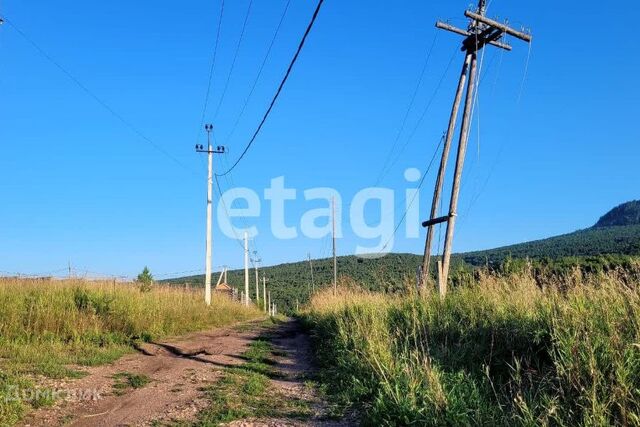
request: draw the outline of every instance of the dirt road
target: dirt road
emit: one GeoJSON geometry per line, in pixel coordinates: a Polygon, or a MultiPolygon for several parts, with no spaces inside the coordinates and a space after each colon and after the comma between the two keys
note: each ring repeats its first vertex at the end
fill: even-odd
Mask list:
{"type": "Polygon", "coordinates": [[[52,385],[58,389],[90,391],[90,393],[77,393],[81,397],[58,402],[55,406],[34,411],[24,421],[24,426],[59,425],[82,426],[121,426],[160,425],[197,422],[200,412],[206,410],[211,403],[205,389],[220,379],[228,369],[241,366],[247,361],[243,355],[254,341],[268,339],[275,350],[274,369],[280,374],[270,379],[269,392],[304,400],[310,409],[309,417],[292,419],[283,418],[267,419],[239,419],[230,423],[236,426],[346,425],[351,423],[326,421],[326,406],[305,382],[310,369],[308,340],[294,320],[275,325],[267,325],[259,322],[245,323],[228,328],[192,334],[172,341],[143,344],[137,354],[128,355],[109,365],[85,369],[89,374],[82,379],[65,381],[52,385]]]}

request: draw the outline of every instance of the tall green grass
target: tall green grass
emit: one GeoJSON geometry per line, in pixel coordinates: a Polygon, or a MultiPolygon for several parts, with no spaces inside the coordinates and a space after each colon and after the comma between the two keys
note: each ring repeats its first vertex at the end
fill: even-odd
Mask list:
{"type": "Polygon", "coordinates": [[[9,425],[18,421],[28,408],[27,403],[6,398],[16,386],[22,389],[34,387],[34,375],[58,378],[81,375],[81,367],[111,362],[130,350],[136,341],[147,341],[256,318],[264,316],[259,310],[245,307],[224,297],[214,297],[210,307],[205,306],[201,293],[166,287],[156,287],[150,292],[141,292],[132,284],[115,284],[111,282],[0,279],[0,425],[9,425]]]}
{"type": "Polygon", "coordinates": [[[444,301],[435,292],[422,296],[385,296],[352,289],[342,289],[337,295],[327,292],[316,295],[306,316],[313,331],[323,378],[329,392],[343,405],[360,407],[366,423],[373,425],[640,425],[640,289],[622,271],[586,277],[574,275],[547,289],[540,289],[528,273],[504,276],[481,275],[473,284],[452,290],[444,301]]]}

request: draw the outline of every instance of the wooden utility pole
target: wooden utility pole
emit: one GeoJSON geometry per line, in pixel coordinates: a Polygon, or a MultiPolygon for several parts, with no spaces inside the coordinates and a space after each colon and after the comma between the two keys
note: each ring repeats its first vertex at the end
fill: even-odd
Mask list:
{"type": "Polygon", "coordinates": [[[334,295],[338,294],[337,293],[337,269],[336,246],[336,216],[335,201],[335,197],[332,197],[332,235],[333,257],[333,279],[334,295]]]}
{"type": "Polygon", "coordinates": [[[211,133],[214,127],[210,124],[206,124],[205,129],[207,133],[207,146],[206,151],[202,145],[195,145],[196,152],[201,153],[207,153],[208,161],[207,196],[206,219],[206,230],[205,269],[205,304],[211,305],[211,283],[212,243],[212,206],[213,192],[212,188],[213,178],[213,154],[225,153],[225,147],[219,146],[214,150],[211,144],[211,133]]]}
{"type": "Polygon", "coordinates": [[[456,219],[461,180],[469,135],[469,131],[477,87],[476,81],[477,75],[477,53],[486,45],[490,45],[510,51],[512,47],[500,41],[506,33],[527,43],[532,40],[531,35],[511,28],[506,25],[485,17],[486,7],[486,0],[479,0],[477,11],[466,11],[464,15],[470,19],[468,30],[460,29],[438,20],[435,27],[465,36],[462,45],[462,50],[466,54],[455,95],[444,144],[443,151],[435,186],[430,215],[430,219],[421,223],[427,230],[420,284],[422,290],[426,289],[426,285],[429,277],[434,226],[446,222],[447,226],[442,264],[438,260],[438,286],[441,297],[446,296],[451,253],[456,219]],[[456,160],[448,215],[437,217],[446,171],[449,154],[465,86],[466,94],[456,160]]]}

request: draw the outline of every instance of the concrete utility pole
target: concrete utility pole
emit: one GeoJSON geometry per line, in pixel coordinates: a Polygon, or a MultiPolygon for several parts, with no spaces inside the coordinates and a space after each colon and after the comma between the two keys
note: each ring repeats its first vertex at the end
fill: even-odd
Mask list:
{"type": "Polygon", "coordinates": [[[207,206],[206,213],[207,217],[206,232],[205,277],[205,304],[211,305],[211,274],[212,252],[212,205],[213,191],[212,187],[213,181],[213,153],[220,154],[225,152],[225,147],[219,146],[214,150],[211,144],[211,133],[214,127],[210,124],[206,124],[205,129],[207,133],[207,147],[206,151],[202,145],[195,145],[196,152],[203,153],[207,153],[208,157],[207,201],[207,206]]]}
{"type": "Polygon", "coordinates": [[[268,304],[267,304],[269,308],[269,314],[271,317],[271,293],[269,290],[268,295],[268,304]]]}
{"type": "MultiPolygon", "coordinates": [[[[254,250],[253,253],[254,257],[250,260],[254,263],[255,277],[255,287],[256,301],[256,305],[259,305],[260,298],[259,285],[259,278],[258,265],[262,260],[257,255],[257,251],[254,250]]],[[[264,299],[264,295],[263,293],[263,297],[264,299]]]]}
{"type": "Polygon", "coordinates": [[[332,197],[332,235],[333,257],[333,279],[334,295],[338,294],[337,293],[337,269],[336,246],[336,218],[335,199],[336,198],[332,197]]]}
{"type": "Polygon", "coordinates": [[[249,306],[250,299],[249,294],[249,257],[248,238],[248,234],[245,230],[244,235],[244,267],[245,289],[245,306],[249,306]]]}
{"type": "Polygon", "coordinates": [[[263,292],[262,290],[263,299],[262,304],[263,302],[263,306],[265,313],[267,312],[267,308],[266,289],[266,278],[263,272],[262,283],[263,281],[263,292]]]}
{"type": "Polygon", "coordinates": [[[427,234],[422,267],[420,288],[424,290],[428,281],[433,240],[434,226],[446,222],[447,226],[442,264],[438,260],[438,286],[441,297],[446,295],[458,201],[461,179],[466,152],[472,113],[477,87],[476,79],[477,71],[477,53],[486,45],[490,45],[510,51],[512,47],[500,41],[506,33],[525,42],[531,42],[532,38],[530,34],[518,31],[498,22],[485,17],[486,7],[486,0],[479,0],[477,12],[466,11],[464,15],[470,19],[468,30],[460,29],[440,21],[436,22],[436,27],[465,36],[462,45],[462,50],[466,54],[455,95],[444,144],[438,175],[436,181],[429,220],[423,222],[422,226],[427,228],[427,234]],[[463,93],[466,85],[466,94],[461,126],[449,208],[448,215],[437,217],[441,194],[446,172],[447,163],[463,93]]]}

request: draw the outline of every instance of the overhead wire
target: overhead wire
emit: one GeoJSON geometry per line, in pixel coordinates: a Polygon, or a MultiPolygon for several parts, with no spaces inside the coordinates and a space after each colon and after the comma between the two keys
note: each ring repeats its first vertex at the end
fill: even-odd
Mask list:
{"type": "Polygon", "coordinates": [[[430,108],[434,101],[439,91],[458,52],[458,48],[456,47],[435,89],[412,130],[392,162],[387,169],[378,180],[378,184],[382,181],[388,172],[390,172],[397,162],[411,140],[412,140],[430,108]]]}
{"type": "Polygon", "coordinates": [[[266,63],[269,57],[276,39],[278,35],[291,1],[292,0],[287,0],[286,4],[267,50],[260,66],[257,74],[251,86],[250,90],[236,119],[232,126],[232,128],[226,138],[227,142],[231,139],[236,130],[241,118],[245,111],[249,101],[254,92],[258,82],[261,76],[266,63]]]}
{"type": "Polygon", "coordinates": [[[217,176],[223,176],[229,173],[239,164],[253,144],[255,140],[271,112],[284,86],[287,81],[292,70],[301,52],[307,38],[315,22],[324,0],[319,0],[315,10],[303,36],[284,76],[279,85],[277,90],[259,124],[240,156],[228,170],[221,174],[217,174],[217,176]]]}
{"type": "Polygon", "coordinates": [[[400,126],[397,132],[394,140],[386,156],[380,173],[376,181],[375,187],[379,184],[381,176],[385,172],[389,159],[390,159],[405,128],[407,120],[415,102],[419,89],[422,84],[423,79],[435,46],[438,39],[439,32],[437,31],[427,52],[425,59],[408,105],[406,109],[400,126]]]}
{"type": "Polygon", "coordinates": [[[208,106],[213,78],[216,61],[219,42],[220,38],[221,26],[223,18],[224,12],[224,0],[221,0],[221,4],[217,27],[216,35],[210,68],[206,93],[203,107],[201,115],[200,126],[199,128],[197,141],[199,141],[199,135],[201,135],[200,131],[204,125],[205,117],[208,106]]]}
{"type": "Polygon", "coordinates": [[[522,81],[521,83],[519,92],[517,100],[517,105],[519,105],[524,89],[525,84],[528,72],[529,64],[531,55],[532,47],[532,41],[529,42],[527,58],[525,63],[525,67],[522,81]]]}
{"type": "MultiPolygon", "coordinates": [[[[471,199],[471,200],[465,211],[464,215],[461,216],[461,223],[464,223],[464,221],[468,216],[472,209],[475,205],[484,191],[490,180],[494,172],[496,167],[504,148],[505,143],[503,139],[499,147],[498,153],[495,158],[494,162],[492,164],[488,174],[480,188],[471,199]]],[[[529,50],[523,73],[523,77],[519,95],[515,104],[518,105],[520,100],[520,96],[522,92],[522,86],[524,83],[528,70],[530,54],[531,54],[531,43],[529,43],[529,50]]],[[[497,81],[497,76],[494,85],[494,89],[497,81]]],[[[497,73],[501,72],[499,66],[497,73]]]]}
{"type": "Polygon", "coordinates": [[[240,48],[245,32],[246,28],[253,2],[253,0],[250,0],[247,9],[244,19],[241,31],[235,50],[232,62],[229,71],[227,75],[226,81],[213,117],[214,121],[215,121],[218,115],[228,89],[229,83],[234,70],[240,48]]]}
{"type": "MultiPolygon", "coordinates": [[[[217,176],[213,176],[216,184],[217,191],[220,197],[220,202],[223,206],[223,210],[227,218],[231,223],[231,217],[223,197],[223,193],[221,189],[219,181],[217,176]]],[[[241,242],[243,239],[239,236],[238,235],[234,227],[232,226],[231,228],[233,232],[236,237],[236,241],[239,246],[244,250],[244,246],[241,242]]]]}
{"type": "MultiPolygon", "coordinates": [[[[223,206],[223,210],[225,215],[231,224],[231,216],[229,212],[229,207],[227,207],[223,197],[224,192],[222,190],[219,180],[217,176],[215,176],[216,185],[217,191],[220,197],[220,201],[223,206]]],[[[239,236],[232,224],[232,229],[234,234],[236,238],[236,242],[241,246],[244,252],[244,246],[241,242],[244,238],[239,236]]],[[[252,246],[254,252],[259,253],[258,248],[254,237],[253,239],[249,240],[249,246],[252,246]]],[[[229,175],[225,177],[230,188],[235,188],[235,185],[232,180],[232,176],[229,175]]],[[[249,229],[249,226],[244,215],[238,218],[240,218],[243,224],[244,230],[249,229]]],[[[224,162],[226,162],[226,151],[225,154],[221,157],[224,162]]],[[[251,259],[252,264],[253,266],[253,259],[251,259]]]]}
{"type": "MultiPolygon", "coordinates": [[[[388,245],[395,236],[398,230],[406,218],[408,212],[412,206],[420,191],[416,191],[413,196],[409,204],[405,209],[403,214],[401,218],[398,222],[394,230],[382,248],[382,253],[386,249],[388,245]]],[[[438,143],[435,149],[432,157],[417,186],[417,190],[421,189],[424,182],[433,165],[445,137],[444,133],[438,143]]]]}
{"type": "MultiPolygon", "coordinates": [[[[229,188],[236,188],[235,182],[232,174],[229,174],[224,176],[225,179],[229,188]]],[[[226,149],[221,158],[224,163],[226,168],[228,168],[229,163],[228,158],[228,151],[227,153],[226,149]]],[[[242,222],[244,229],[248,229],[249,227],[245,217],[241,216],[240,218],[242,222]]]]}
{"type": "Polygon", "coordinates": [[[150,145],[169,159],[179,166],[192,174],[197,175],[193,170],[182,162],[161,146],[152,140],[108,104],[91,90],[69,71],[65,68],[42,48],[12,21],[11,19],[4,17],[4,22],[10,26],[26,41],[37,51],[64,74],[77,86],[127,128],[134,133],[142,140],[150,145]]]}

